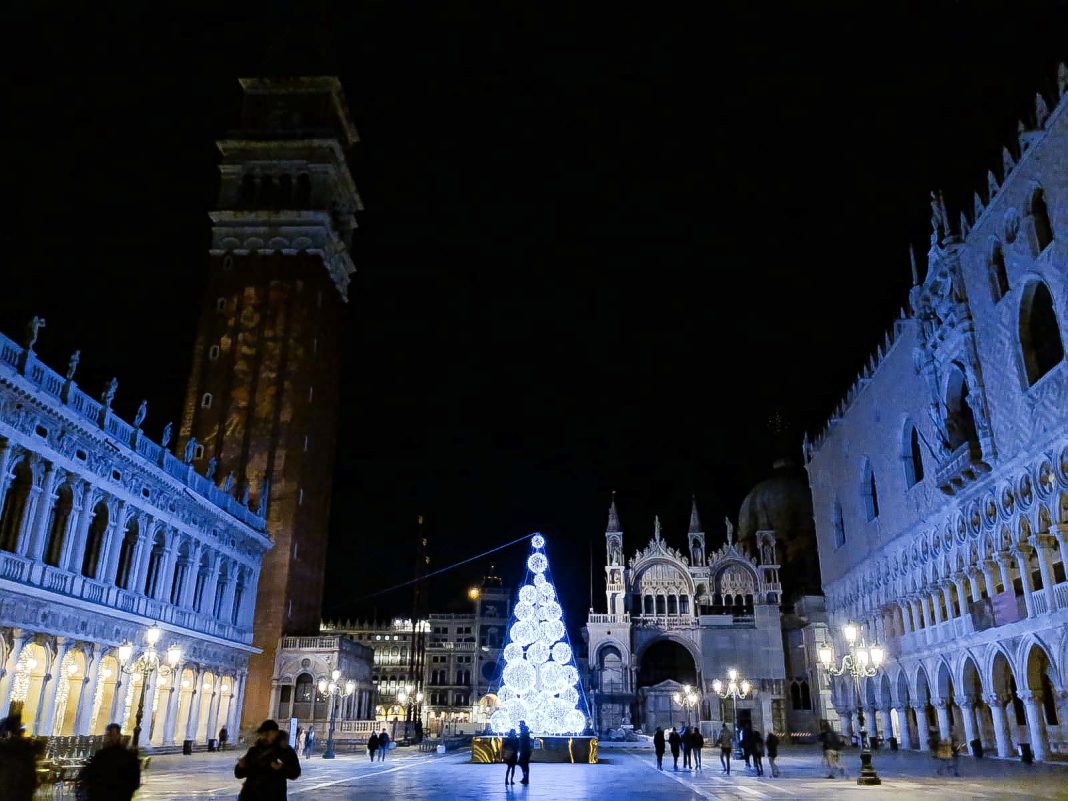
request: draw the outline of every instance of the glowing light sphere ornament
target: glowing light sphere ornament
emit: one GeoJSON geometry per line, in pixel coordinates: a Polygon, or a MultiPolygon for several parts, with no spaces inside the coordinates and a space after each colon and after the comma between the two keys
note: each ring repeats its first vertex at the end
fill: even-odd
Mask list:
{"type": "Polygon", "coordinates": [[[531,536],[531,552],[527,559],[528,576],[519,591],[508,632],[509,640],[503,651],[504,667],[497,690],[500,707],[490,716],[489,723],[495,733],[505,733],[524,720],[535,735],[581,734],[587,727],[586,705],[572,648],[567,640],[567,631],[562,619],[563,611],[549,573],[549,560],[544,551],[546,540],[541,534],[531,536]]]}

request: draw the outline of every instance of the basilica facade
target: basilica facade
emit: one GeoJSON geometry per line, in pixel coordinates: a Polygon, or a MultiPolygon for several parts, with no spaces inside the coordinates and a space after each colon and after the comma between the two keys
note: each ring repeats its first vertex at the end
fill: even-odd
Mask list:
{"type": "Polygon", "coordinates": [[[606,532],[606,612],[590,611],[585,632],[588,648],[588,687],[594,728],[600,735],[631,727],[650,733],[658,726],[669,728],[683,721],[699,722],[707,735],[718,729],[721,721],[751,726],[762,731],[785,731],[788,693],[783,651],[780,580],[775,532],[762,530],[754,535],[754,552],[735,542],[729,520],[725,545],[709,553],[695,503],[692,508],[685,551],[667,544],[657,518],[651,540],[628,560],[624,556],[624,537],[614,499],[606,532]],[[752,690],[742,699],[721,699],[712,688],[718,678],[726,684],[730,668],[751,684],[752,690]],[[694,705],[685,704],[685,685],[696,690],[694,705]]]}
{"type": "Polygon", "coordinates": [[[34,318],[21,345],[0,334],[0,717],[19,712],[29,734],[41,736],[98,735],[109,722],[120,722],[125,733],[133,730],[138,707],[143,705],[141,745],[170,745],[214,739],[222,727],[236,733],[252,645],[252,624],[262,558],[271,546],[263,514],[266,497],[253,498],[229,479],[221,486],[193,468],[191,447],[179,459],[167,449],[172,427],[166,424],[158,444],[143,431],[148,405],[142,403],[131,425],[111,410],[119,385],[114,378],[96,399],[80,389],[75,380],[79,353],[73,356],[64,376],[38,361],[34,348],[42,321],[34,318]],[[148,632],[158,633],[157,661],[146,672],[138,661],[152,642],[148,632]]]}
{"type": "Polygon", "coordinates": [[[925,751],[933,733],[1007,756],[1030,752],[1040,761],[1068,753],[1068,363],[1068,71],[1061,65],[1056,102],[1037,94],[1034,111],[969,209],[953,225],[941,196],[932,195],[932,235],[923,278],[915,265],[910,301],[820,435],[805,445],[824,586],[832,629],[849,620],[861,624],[867,640],[884,644],[889,660],[875,677],[865,680],[858,700],[849,684],[835,685],[832,698],[846,728],[856,725],[857,704],[867,710],[868,731],[925,751]]]}

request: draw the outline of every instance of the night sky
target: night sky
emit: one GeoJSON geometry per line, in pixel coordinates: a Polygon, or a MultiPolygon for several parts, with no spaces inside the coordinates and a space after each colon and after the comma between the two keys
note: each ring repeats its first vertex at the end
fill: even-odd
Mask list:
{"type": "MultiPolygon", "coordinates": [[[[435,569],[538,529],[549,537],[549,554],[573,627],[584,619],[589,596],[589,548],[594,547],[596,604],[602,605],[603,533],[611,489],[617,490],[628,556],[648,541],[658,512],[668,542],[683,547],[691,492],[696,494],[712,547],[722,541],[722,523],[785,447],[798,456],[802,431],[818,429],[907,299],[909,242],[927,250],[930,189],[943,187],[953,221],[1014,138],[1017,118],[1032,118],[1036,89],[1051,99],[1068,23],[1066,3],[734,4],[695,6],[539,4],[261,2],[254,5],[188,4],[181,14],[142,4],[79,13],[9,9],[2,86],[6,223],[0,330],[18,339],[33,313],[48,318],[37,352],[60,370],[74,348],[82,349],[81,386],[95,395],[113,374],[120,380],[115,408],[128,419],[146,397],[152,436],[179,413],[206,273],[209,218],[217,187],[215,140],[237,121],[240,76],[332,73],[341,77],[361,140],[350,157],[363,200],[344,346],[343,407],[334,493],[326,614],[350,616],[405,612],[409,590],[366,596],[411,576],[415,517],[423,514],[435,569]]],[[[509,583],[521,579],[524,544],[434,579],[435,609],[463,609],[463,588],[494,565],[509,583]]]]}

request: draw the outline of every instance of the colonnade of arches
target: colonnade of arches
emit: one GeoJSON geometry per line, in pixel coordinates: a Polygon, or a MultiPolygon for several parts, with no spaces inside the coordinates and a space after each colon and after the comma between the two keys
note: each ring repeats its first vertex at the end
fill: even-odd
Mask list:
{"type": "MultiPolygon", "coordinates": [[[[861,682],[861,701],[867,734],[885,739],[894,736],[902,747],[930,751],[933,737],[966,745],[970,753],[974,753],[976,744],[1003,757],[1019,754],[1021,744],[1029,746],[1036,760],[1046,760],[1053,753],[1068,753],[1068,742],[1061,733],[1061,725],[1068,715],[1068,698],[1061,668],[1049,645],[1031,636],[1013,653],[995,645],[979,652],[963,652],[950,661],[944,658],[923,662],[902,660],[902,666],[861,682]]],[[[855,691],[846,680],[837,680],[833,687],[833,702],[846,728],[856,735],[860,730],[855,691]]]]}
{"type": "Polygon", "coordinates": [[[190,533],[178,530],[77,475],[64,470],[36,454],[0,439],[0,549],[48,567],[43,572],[25,571],[26,577],[36,576],[45,589],[74,593],[76,580],[96,583],[100,598],[88,592],[80,593],[94,600],[103,600],[105,589],[112,587],[242,628],[251,627],[258,570],[239,563],[190,533]]]}
{"type": "MultiPolygon", "coordinates": [[[[3,671],[0,675],[0,717],[18,713],[28,734],[49,737],[101,734],[110,722],[120,723],[125,734],[133,731],[145,674],[123,671],[116,646],[74,641],[49,635],[16,632],[0,633],[3,671]]],[[[236,735],[245,679],[244,671],[222,670],[189,662],[177,666],[173,671],[165,666],[149,674],[144,689],[141,741],[157,746],[177,744],[186,739],[201,743],[216,737],[223,726],[236,735]]]]}

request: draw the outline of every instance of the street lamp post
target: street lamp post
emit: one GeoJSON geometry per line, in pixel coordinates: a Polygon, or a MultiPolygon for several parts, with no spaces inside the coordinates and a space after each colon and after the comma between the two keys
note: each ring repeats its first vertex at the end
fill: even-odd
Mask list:
{"type": "Polygon", "coordinates": [[[142,680],[132,739],[132,748],[138,748],[141,733],[146,691],[149,678],[153,672],[158,671],[161,676],[176,675],[177,666],[181,659],[181,649],[176,643],[167,648],[165,663],[156,648],[162,633],[158,625],[154,624],[144,633],[145,650],[133,661],[134,647],[128,640],[119,646],[119,663],[121,671],[129,675],[140,673],[142,680]]]}
{"type": "Polygon", "coordinates": [[[330,708],[330,713],[328,721],[328,732],[327,747],[323,754],[324,759],[335,759],[334,742],[334,737],[337,703],[339,699],[352,695],[355,690],[355,682],[350,680],[342,682],[341,670],[336,669],[332,671],[330,682],[323,678],[318,681],[318,691],[329,698],[330,708]]]}
{"type": "Polygon", "coordinates": [[[685,707],[686,711],[686,718],[687,726],[691,725],[690,710],[695,707],[699,702],[700,698],[691,686],[687,684],[683,686],[683,693],[673,693],[672,699],[675,704],[685,707]]]}
{"type": "Polygon", "coordinates": [[[842,628],[842,633],[846,643],[847,651],[838,663],[832,646],[828,645],[819,648],[818,655],[825,670],[832,676],[840,676],[847,673],[852,677],[860,729],[861,750],[860,754],[861,768],[857,781],[858,785],[880,785],[881,781],[873,767],[869,741],[866,734],[860,683],[861,677],[872,677],[877,674],[885,656],[883,648],[877,645],[867,646],[860,636],[859,628],[854,623],[847,623],[842,628]]]}
{"type": "Polygon", "coordinates": [[[405,741],[407,744],[409,737],[409,732],[407,722],[413,720],[413,710],[417,710],[421,717],[421,705],[425,695],[420,691],[412,693],[412,687],[409,686],[398,692],[397,698],[398,702],[405,710],[406,719],[405,732],[405,741]]]}
{"type": "Polygon", "coordinates": [[[734,727],[732,737],[737,735],[738,728],[737,715],[737,701],[742,698],[746,698],[752,688],[749,681],[740,677],[737,669],[731,668],[728,671],[728,679],[726,685],[718,678],[712,682],[713,691],[720,697],[724,699],[728,698],[732,699],[732,720],[734,727]]]}

